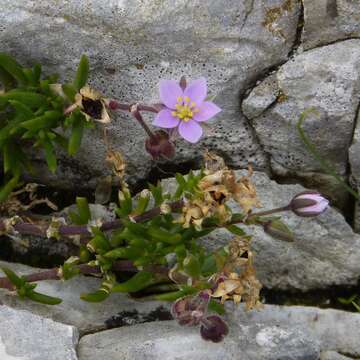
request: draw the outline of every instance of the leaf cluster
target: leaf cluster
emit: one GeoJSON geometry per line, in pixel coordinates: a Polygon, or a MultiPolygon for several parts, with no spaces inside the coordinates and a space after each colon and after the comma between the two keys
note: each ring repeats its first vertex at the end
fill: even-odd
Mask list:
{"type": "Polygon", "coordinates": [[[62,85],[56,84],[58,80],[58,75],[42,76],[42,69],[40,64],[35,64],[31,69],[21,65],[12,57],[4,53],[0,53],[0,82],[2,86],[0,93],[0,151],[3,168],[3,182],[0,187],[0,202],[5,200],[18,184],[24,171],[33,173],[34,171],[31,161],[31,152],[43,151],[49,170],[54,173],[57,168],[57,162],[56,147],[65,148],[70,155],[74,155],[80,146],[84,128],[91,126],[82,113],[77,109],[66,116],[64,109],[74,102],[75,95],[87,81],[89,64],[86,57],[82,56],[74,82],[62,85]]]}

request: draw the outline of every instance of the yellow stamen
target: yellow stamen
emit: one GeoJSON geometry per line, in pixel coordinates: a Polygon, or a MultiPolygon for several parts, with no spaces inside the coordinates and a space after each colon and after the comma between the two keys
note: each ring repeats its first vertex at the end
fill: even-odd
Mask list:
{"type": "Polygon", "coordinates": [[[182,97],[178,97],[177,99],[178,103],[174,106],[176,110],[171,112],[172,116],[173,116],[185,122],[186,122],[190,121],[193,117],[194,113],[198,109],[194,109],[195,103],[193,101],[190,105],[190,101],[191,101],[189,97],[185,97],[184,100],[185,100],[185,104],[182,103],[183,99],[182,97]]]}

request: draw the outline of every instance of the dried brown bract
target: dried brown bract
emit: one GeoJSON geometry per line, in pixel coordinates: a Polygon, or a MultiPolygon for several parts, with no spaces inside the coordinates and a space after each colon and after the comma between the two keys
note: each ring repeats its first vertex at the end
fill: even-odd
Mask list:
{"type": "Polygon", "coordinates": [[[217,275],[215,281],[217,286],[212,295],[212,297],[221,298],[222,303],[229,299],[233,300],[236,303],[244,302],[247,309],[257,308],[261,306],[259,298],[262,286],[256,277],[256,273],[253,263],[253,255],[250,249],[250,240],[247,238],[237,237],[231,241],[228,247],[229,256],[222,272],[217,275]]]}
{"type": "Polygon", "coordinates": [[[178,221],[184,224],[185,228],[193,224],[197,227],[201,228],[202,223],[205,218],[215,217],[220,225],[228,222],[231,218],[231,210],[227,207],[226,202],[231,199],[235,200],[247,215],[254,207],[259,207],[260,204],[257,198],[255,186],[251,181],[252,169],[249,169],[249,175],[243,177],[237,180],[234,171],[226,167],[224,160],[220,157],[207,151],[204,156],[205,162],[205,175],[199,182],[197,188],[199,189],[192,199],[188,200],[183,208],[183,214],[178,221]]]}
{"type": "Polygon", "coordinates": [[[123,156],[120,152],[112,150],[113,149],[108,149],[106,158],[106,162],[111,166],[112,171],[115,176],[121,180],[124,178],[126,169],[126,163],[123,156]]]}

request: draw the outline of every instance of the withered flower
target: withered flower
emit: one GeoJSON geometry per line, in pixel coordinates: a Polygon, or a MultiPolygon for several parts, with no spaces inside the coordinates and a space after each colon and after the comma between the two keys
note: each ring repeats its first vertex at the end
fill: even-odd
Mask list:
{"type": "Polygon", "coordinates": [[[203,291],[195,296],[187,296],[179,299],[171,306],[171,312],[176,321],[177,320],[180,325],[184,325],[191,326],[198,325],[205,314],[207,310],[208,304],[210,299],[209,292],[203,291]]]}
{"type": "Polygon", "coordinates": [[[228,334],[229,330],[227,325],[219,316],[215,315],[212,315],[205,318],[205,317],[201,320],[201,324],[200,331],[201,336],[204,340],[211,341],[217,343],[222,341],[224,337],[228,334]]]}
{"type": "Polygon", "coordinates": [[[210,186],[215,186],[214,190],[220,191],[226,202],[230,198],[234,199],[246,213],[250,212],[255,207],[261,207],[257,197],[255,185],[251,182],[251,178],[253,171],[250,166],[248,175],[237,179],[233,170],[227,168],[223,159],[217,155],[207,151],[204,156],[205,168],[205,172],[207,175],[202,180],[201,187],[211,190],[210,186]]]}
{"type": "Polygon", "coordinates": [[[221,298],[222,303],[229,299],[233,300],[236,303],[244,302],[247,309],[258,308],[261,304],[259,300],[260,292],[262,286],[256,277],[255,269],[253,263],[253,255],[250,248],[248,239],[237,237],[231,241],[228,247],[228,253],[229,253],[227,261],[222,272],[217,275],[215,279],[215,287],[211,296],[217,298],[221,298]]]}
{"type": "Polygon", "coordinates": [[[109,100],[105,98],[97,91],[93,89],[87,85],[80,89],[79,93],[75,95],[75,105],[80,108],[87,120],[93,119],[96,121],[103,123],[109,123],[111,120],[107,110],[109,104],[109,100]]]}
{"type": "Polygon", "coordinates": [[[229,332],[228,327],[224,321],[217,315],[207,315],[208,307],[210,299],[209,291],[202,291],[194,296],[188,296],[178,299],[172,306],[171,310],[173,317],[177,320],[180,325],[187,326],[193,326],[200,325],[200,333],[203,339],[214,342],[221,342],[228,333],[229,332]]]}
{"type": "Polygon", "coordinates": [[[126,164],[125,160],[123,156],[120,152],[113,150],[109,148],[107,151],[106,160],[104,160],[108,163],[111,168],[113,173],[117,178],[122,179],[124,178],[126,169],[126,164]]]}

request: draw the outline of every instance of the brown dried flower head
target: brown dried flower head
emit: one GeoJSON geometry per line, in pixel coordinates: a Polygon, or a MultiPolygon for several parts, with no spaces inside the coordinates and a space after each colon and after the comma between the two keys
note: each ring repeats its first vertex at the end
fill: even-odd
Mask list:
{"type": "Polygon", "coordinates": [[[87,120],[93,119],[96,121],[103,123],[109,123],[111,120],[109,114],[107,110],[109,104],[109,100],[105,98],[96,90],[87,85],[80,89],[79,93],[75,95],[75,105],[80,108],[87,120]]]}
{"type": "Polygon", "coordinates": [[[117,178],[122,179],[124,178],[126,169],[126,163],[123,156],[120,152],[112,150],[113,149],[108,149],[106,158],[106,162],[110,165],[111,168],[113,173],[117,178]]]}
{"type": "Polygon", "coordinates": [[[231,241],[228,247],[229,256],[222,272],[217,275],[215,281],[216,287],[212,294],[212,297],[221,298],[222,303],[229,299],[233,300],[236,303],[244,302],[247,309],[258,308],[261,304],[259,300],[260,292],[262,286],[256,277],[256,273],[253,263],[253,255],[250,249],[250,241],[246,238],[237,237],[231,241]]]}

